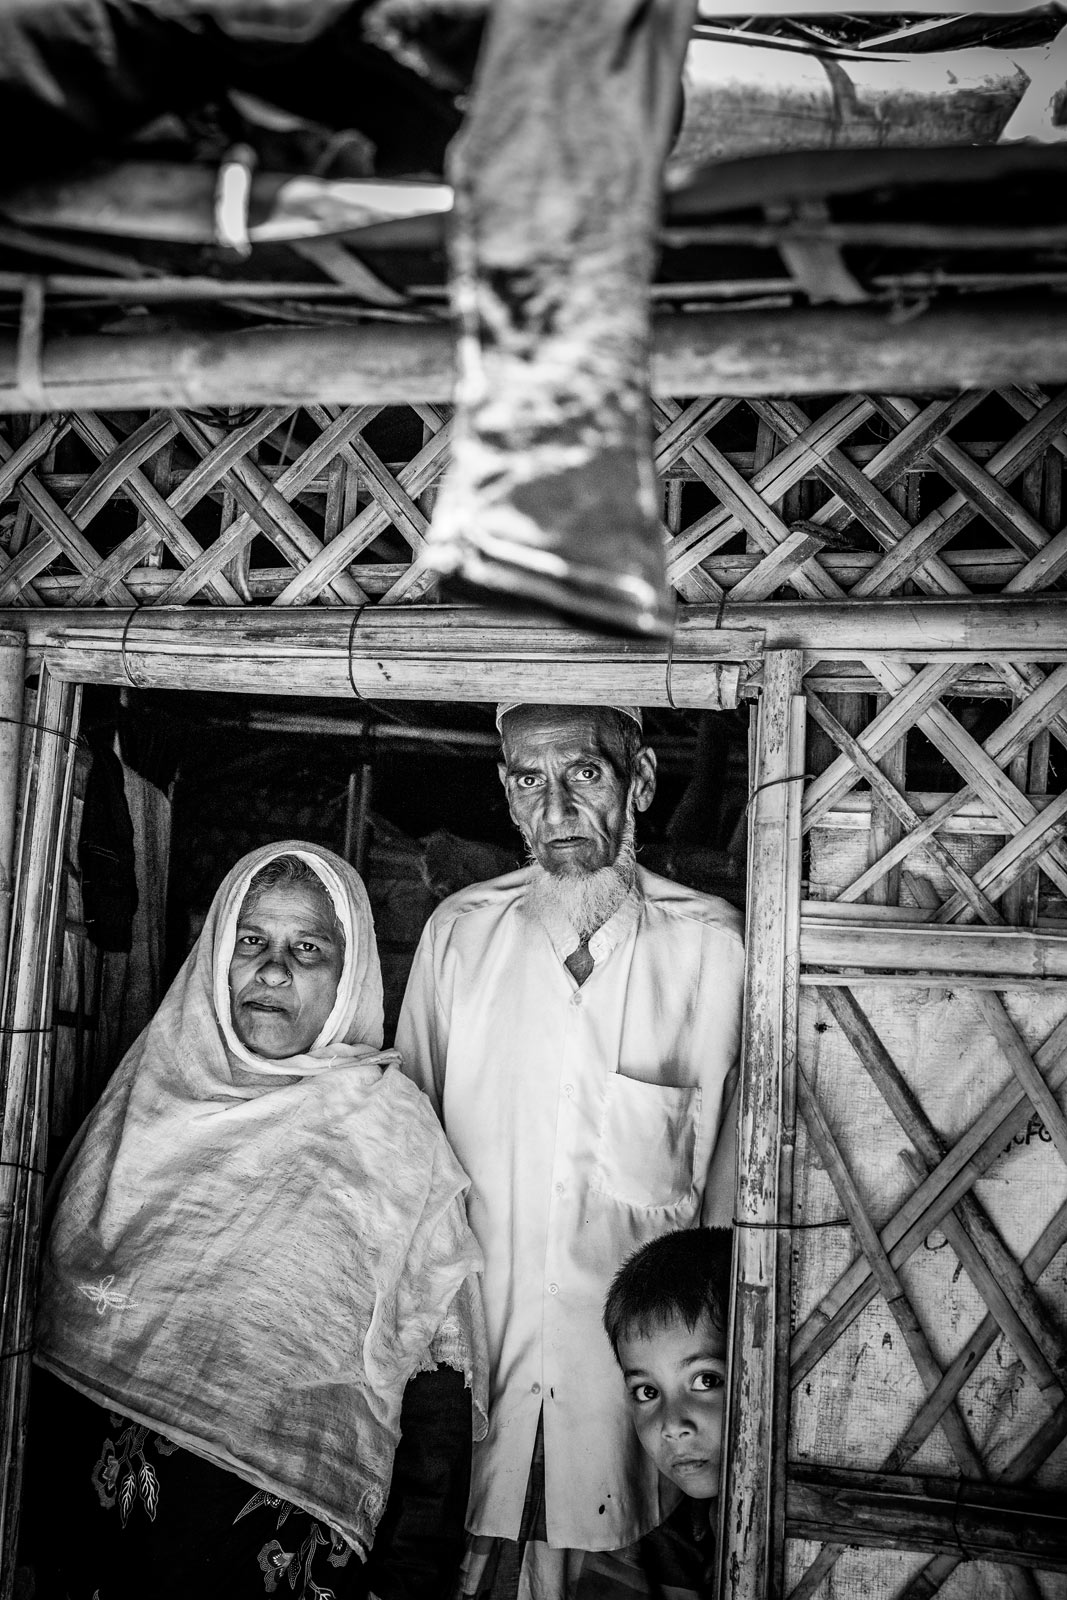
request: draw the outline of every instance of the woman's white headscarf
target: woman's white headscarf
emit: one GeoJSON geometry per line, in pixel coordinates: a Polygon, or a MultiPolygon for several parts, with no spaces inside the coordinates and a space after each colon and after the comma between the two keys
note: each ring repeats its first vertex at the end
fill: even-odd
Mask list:
{"type": "Polygon", "coordinates": [[[382,984],[367,895],[356,872],[338,856],[307,843],[287,841],[253,852],[235,865],[215,896],[201,935],[148,1027],[131,1048],[75,1142],[54,1187],[54,1218],[44,1257],[37,1321],[38,1362],[88,1396],[322,1518],[365,1554],[389,1486],[404,1387],[412,1374],[442,1358],[467,1371],[478,1422],[484,1421],[484,1348],[474,1279],[482,1261],[463,1212],[467,1183],[424,1096],[396,1068],[396,1052],[382,1051],[382,984]],[[232,1027],[228,979],[237,921],[250,881],[266,863],[284,853],[307,861],[325,886],[345,936],[345,954],[335,1004],[318,1038],[303,1055],[268,1062],[242,1045],[232,1027]]]}

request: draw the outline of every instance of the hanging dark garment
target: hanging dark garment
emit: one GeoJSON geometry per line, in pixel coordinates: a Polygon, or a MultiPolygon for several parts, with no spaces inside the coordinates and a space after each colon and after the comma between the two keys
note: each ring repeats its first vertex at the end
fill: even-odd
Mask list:
{"type": "Polygon", "coordinates": [[[83,910],[88,937],[100,950],[128,952],[131,948],[133,921],[138,901],[132,821],[126,799],[122,765],[114,750],[101,739],[92,743],[93,755],[86,787],[78,851],[83,910]]]}

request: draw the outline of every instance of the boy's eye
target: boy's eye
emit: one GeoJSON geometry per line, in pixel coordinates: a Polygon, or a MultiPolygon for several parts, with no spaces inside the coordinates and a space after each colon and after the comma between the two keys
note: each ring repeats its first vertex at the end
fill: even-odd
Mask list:
{"type": "Polygon", "coordinates": [[[646,1383],[633,1385],[631,1392],[631,1397],[636,1403],[641,1404],[647,1403],[658,1398],[658,1391],[653,1385],[646,1383]]]}
{"type": "Polygon", "coordinates": [[[721,1374],[710,1370],[699,1372],[695,1377],[692,1386],[695,1391],[702,1392],[710,1392],[724,1388],[724,1379],[721,1374]]]}

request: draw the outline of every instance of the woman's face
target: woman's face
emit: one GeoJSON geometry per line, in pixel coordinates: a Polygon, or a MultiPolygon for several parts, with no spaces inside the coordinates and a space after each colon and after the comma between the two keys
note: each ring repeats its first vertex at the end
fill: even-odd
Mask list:
{"type": "Polygon", "coordinates": [[[273,886],[261,892],[251,905],[247,897],[239,915],[234,952],[228,969],[233,1026],[241,1043],[267,1059],[281,1059],[301,1053],[314,1042],[333,1007],[343,963],[343,939],[326,890],[302,883],[273,886]]]}

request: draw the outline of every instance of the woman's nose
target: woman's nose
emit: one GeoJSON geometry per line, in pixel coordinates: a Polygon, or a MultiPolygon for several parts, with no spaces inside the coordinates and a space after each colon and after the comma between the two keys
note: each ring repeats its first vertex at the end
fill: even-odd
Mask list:
{"type": "Polygon", "coordinates": [[[258,981],[272,987],[280,986],[291,981],[291,973],[287,965],[280,955],[268,954],[264,959],[259,967],[256,975],[258,981]]]}

